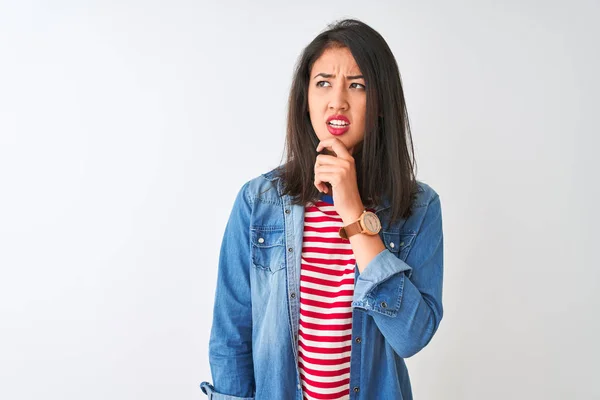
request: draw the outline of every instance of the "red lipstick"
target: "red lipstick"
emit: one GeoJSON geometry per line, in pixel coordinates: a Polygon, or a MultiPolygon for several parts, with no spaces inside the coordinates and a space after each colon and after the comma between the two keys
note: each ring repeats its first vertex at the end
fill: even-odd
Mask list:
{"type": "Polygon", "coordinates": [[[350,122],[348,118],[343,115],[336,114],[338,115],[332,115],[328,117],[326,122],[328,131],[333,135],[341,135],[347,132],[349,129],[350,122]]]}

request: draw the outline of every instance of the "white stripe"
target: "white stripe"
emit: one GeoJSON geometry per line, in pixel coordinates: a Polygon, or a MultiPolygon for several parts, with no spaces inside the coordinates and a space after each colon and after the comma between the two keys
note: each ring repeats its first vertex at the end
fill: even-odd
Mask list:
{"type": "Polygon", "coordinates": [[[331,303],[332,302],[344,302],[353,301],[353,295],[346,295],[330,297],[326,297],[319,295],[318,295],[302,292],[301,294],[301,298],[302,298],[315,301],[331,303]]]}
{"type": "Polygon", "coordinates": [[[350,261],[355,262],[355,254],[336,254],[328,253],[308,252],[304,252],[303,250],[302,255],[303,258],[318,258],[328,260],[337,260],[350,261]]]}
{"type": "MultiPolygon", "coordinates": [[[[304,238],[308,237],[327,238],[333,238],[340,239],[339,232],[339,230],[334,231],[330,232],[324,232],[310,231],[304,230],[303,237],[304,238]]],[[[328,244],[332,244],[328,242],[310,241],[309,241],[305,243],[313,244],[311,243],[328,244]]],[[[346,244],[345,242],[341,242],[338,244],[346,244]]]]}
{"type": "Polygon", "coordinates": [[[351,324],[352,322],[352,318],[340,319],[332,319],[316,318],[303,315],[301,317],[302,321],[308,322],[309,323],[313,323],[321,325],[330,325],[351,324]]]}
{"type": "Polygon", "coordinates": [[[339,282],[345,279],[355,279],[355,274],[354,270],[348,272],[341,275],[330,275],[325,273],[310,271],[304,268],[301,272],[301,276],[307,276],[321,279],[333,282],[339,282]]]}
{"type": "Polygon", "coordinates": [[[309,362],[302,360],[302,362],[305,366],[307,368],[320,371],[337,371],[341,370],[345,368],[350,368],[350,362],[342,363],[338,365],[321,365],[313,364],[309,362]]]}
{"type": "Polygon", "coordinates": [[[349,373],[342,374],[330,377],[326,377],[313,375],[307,372],[301,367],[299,367],[300,370],[306,377],[307,378],[316,382],[320,382],[325,383],[341,380],[345,379],[349,379],[350,375],[349,373]]]}
{"type": "Polygon", "coordinates": [[[336,292],[342,290],[354,290],[354,283],[350,283],[344,284],[337,286],[328,286],[316,283],[304,281],[301,280],[301,287],[311,288],[323,291],[330,292],[336,292]]]}
{"type": "Polygon", "coordinates": [[[318,330],[307,328],[299,324],[299,330],[306,334],[310,335],[319,336],[326,336],[339,337],[349,335],[352,333],[352,329],[342,330],[318,330]]]}
{"type": "Polygon", "coordinates": [[[325,212],[329,213],[330,212],[335,212],[332,216],[331,214],[327,214],[325,215],[330,215],[333,217],[338,217],[339,215],[336,210],[334,205],[329,205],[328,203],[324,202],[322,204],[318,206],[314,204],[310,205],[315,208],[316,206],[317,210],[311,210],[313,211],[307,210],[305,207],[305,214],[310,216],[317,215],[321,215],[325,214],[325,212]]]}
{"type": "MultiPolygon", "coordinates": [[[[336,221],[309,221],[305,222],[305,226],[316,227],[333,227],[331,226],[339,227],[343,226],[343,220],[339,219],[334,220],[336,221]]],[[[322,217],[325,215],[321,215],[315,216],[305,215],[305,219],[307,216],[308,218],[313,217],[322,217]]],[[[325,217],[331,218],[331,216],[327,216],[325,217]]]]}
{"type": "Polygon", "coordinates": [[[352,312],[352,308],[351,306],[347,307],[335,307],[325,308],[316,306],[308,305],[304,303],[300,302],[300,308],[304,310],[309,311],[317,312],[326,314],[329,313],[341,313],[352,312]]]}
{"type": "MultiPolygon", "coordinates": [[[[332,399],[335,400],[349,400],[349,395],[341,397],[340,397],[336,399],[332,399]]],[[[304,392],[304,396],[309,400],[320,400],[312,397],[305,393],[304,392]]]]}
{"type": "MultiPolygon", "coordinates": [[[[303,244],[304,247],[313,247],[325,250],[331,250],[331,251],[335,250],[336,255],[338,252],[338,250],[352,250],[352,247],[344,243],[337,243],[317,242],[305,241],[303,244]]],[[[319,254],[323,254],[321,253],[316,253],[319,254]]],[[[304,250],[303,253],[305,253],[304,250]]]]}
{"type": "Polygon", "coordinates": [[[303,256],[301,262],[308,265],[322,268],[326,269],[339,270],[343,270],[355,267],[356,262],[351,260],[342,260],[336,263],[323,263],[312,261],[307,263],[303,256]]]}
{"type": "Polygon", "coordinates": [[[347,388],[349,384],[344,384],[340,386],[331,388],[321,388],[315,387],[306,382],[304,382],[305,386],[310,390],[317,393],[322,394],[329,394],[339,392],[347,388]]]}
{"type": "Polygon", "coordinates": [[[333,342],[317,341],[308,340],[299,335],[299,341],[303,342],[305,345],[314,347],[325,348],[351,346],[352,340],[347,340],[331,343],[333,342]]]}
{"type": "Polygon", "coordinates": [[[351,352],[350,351],[338,353],[330,354],[325,354],[308,351],[299,347],[299,356],[302,360],[305,357],[313,358],[323,360],[331,360],[338,359],[346,357],[350,357],[351,352]]]}

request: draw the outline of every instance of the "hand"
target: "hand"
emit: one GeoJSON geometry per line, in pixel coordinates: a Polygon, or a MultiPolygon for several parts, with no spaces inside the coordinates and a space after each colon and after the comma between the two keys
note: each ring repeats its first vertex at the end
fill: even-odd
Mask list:
{"type": "Polygon", "coordinates": [[[324,149],[331,149],[336,155],[321,154],[317,155],[314,169],[315,175],[314,184],[320,192],[330,193],[325,181],[331,185],[333,191],[332,196],[336,212],[340,215],[345,225],[353,222],[360,216],[364,209],[358,188],[356,174],[354,159],[345,146],[337,137],[331,137],[320,142],[316,150],[318,152],[324,149]]]}

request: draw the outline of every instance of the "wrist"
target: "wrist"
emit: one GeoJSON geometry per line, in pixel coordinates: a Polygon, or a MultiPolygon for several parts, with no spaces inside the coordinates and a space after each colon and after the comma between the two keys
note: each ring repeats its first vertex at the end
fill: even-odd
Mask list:
{"type": "Polygon", "coordinates": [[[364,212],[365,208],[360,206],[356,206],[358,207],[354,207],[351,211],[345,212],[343,216],[342,214],[341,216],[344,226],[354,222],[358,220],[362,214],[364,212]]]}

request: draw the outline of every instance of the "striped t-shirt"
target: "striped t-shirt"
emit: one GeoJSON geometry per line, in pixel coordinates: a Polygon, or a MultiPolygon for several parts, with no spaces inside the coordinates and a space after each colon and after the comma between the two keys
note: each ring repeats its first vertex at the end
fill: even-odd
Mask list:
{"type": "Polygon", "coordinates": [[[309,204],[305,208],[303,243],[301,258],[300,292],[299,347],[299,367],[304,399],[348,399],[349,395],[352,313],[351,305],[354,288],[355,258],[349,241],[339,237],[338,231],[343,225],[343,221],[334,208],[331,196],[323,194],[320,200],[309,204]]]}

